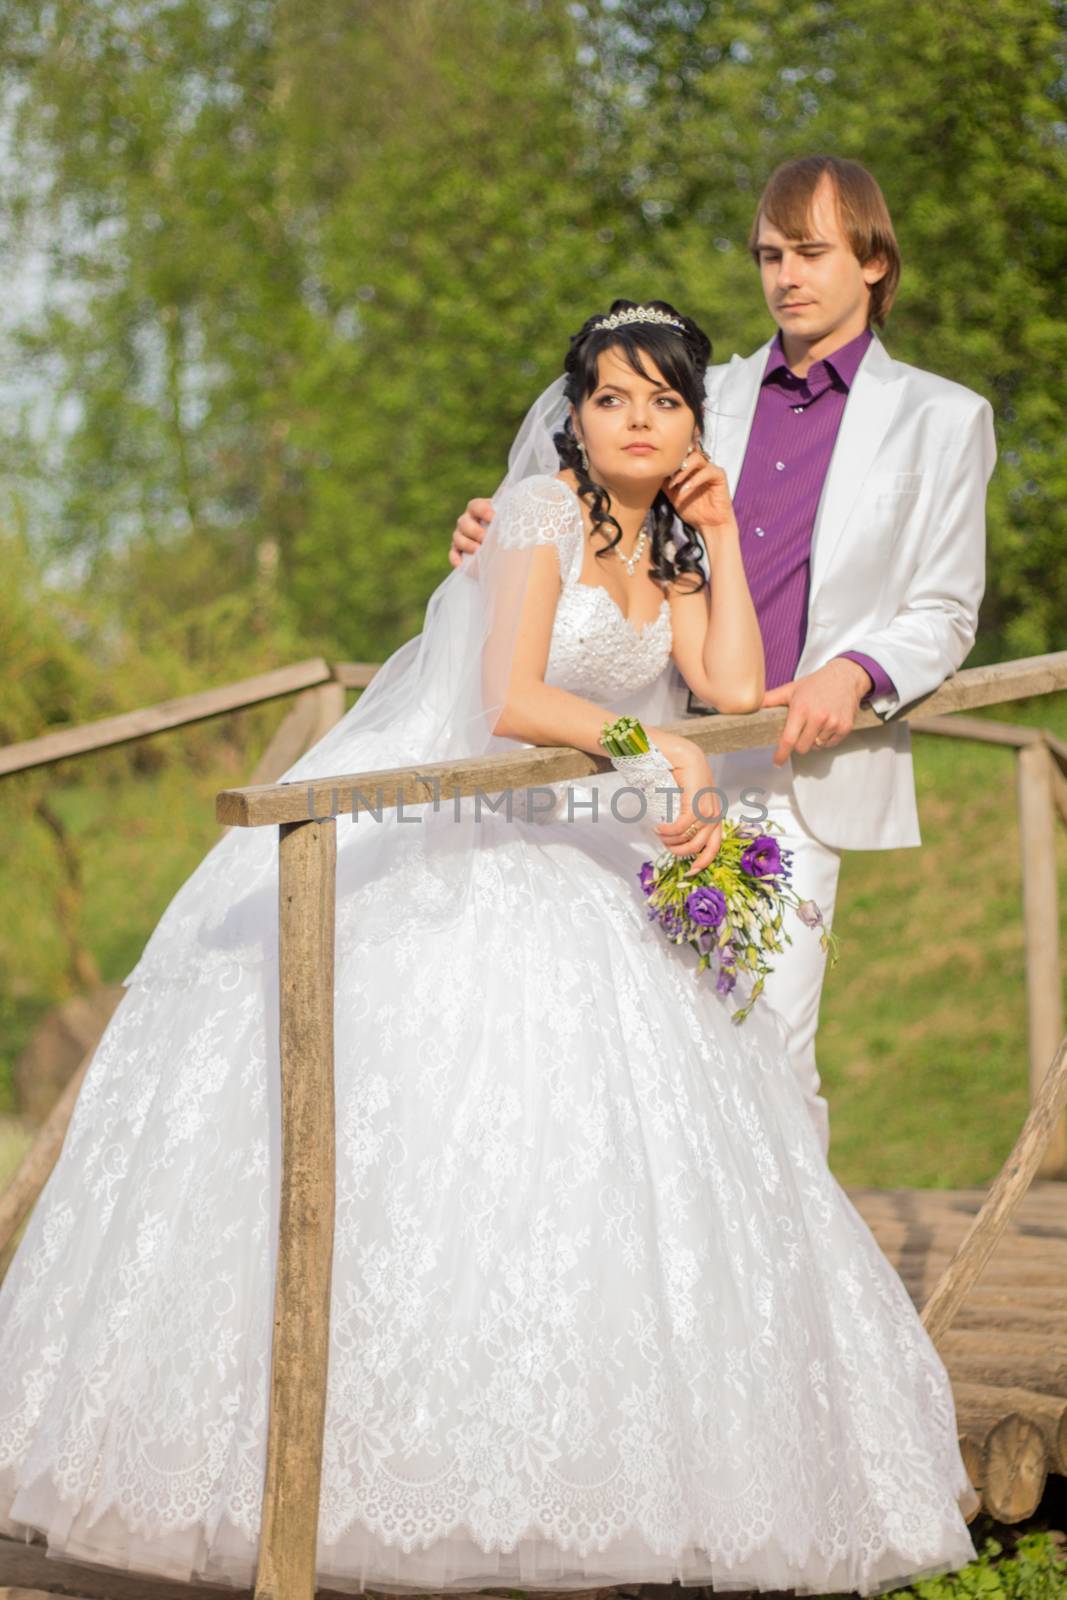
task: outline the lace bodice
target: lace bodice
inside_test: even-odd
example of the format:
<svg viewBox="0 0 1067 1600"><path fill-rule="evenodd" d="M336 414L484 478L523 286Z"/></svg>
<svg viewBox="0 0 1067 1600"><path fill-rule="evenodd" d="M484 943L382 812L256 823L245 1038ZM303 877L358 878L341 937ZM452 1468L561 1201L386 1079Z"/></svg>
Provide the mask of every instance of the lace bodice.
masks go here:
<svg viewBox="0 0 1067 1600"><path fill-rule="evenodd" d="M563 482L547 474L524 479L500 504L494 527L500 542L518 546L549 542L556 544L560 564L561 584L544 681L595 701L613 702L648 685L662 672L671 657L672 637L669 600L665 597L657 616L640 628L626 618L607 588L580 583L585 536L580 504L574 492Z"/></svg>

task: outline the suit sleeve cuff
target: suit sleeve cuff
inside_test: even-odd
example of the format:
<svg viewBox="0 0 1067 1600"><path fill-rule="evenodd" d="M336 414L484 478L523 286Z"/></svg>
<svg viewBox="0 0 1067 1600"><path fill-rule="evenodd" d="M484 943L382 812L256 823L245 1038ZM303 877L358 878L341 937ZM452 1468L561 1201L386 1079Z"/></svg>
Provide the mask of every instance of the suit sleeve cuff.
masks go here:
<svg viewBox="0 0 1067 1600"><path fill-rule="evenodd" d="M896 689L892 680L880 665L867 655L854 651L840 652L841 657L854 661L866 670L872 681L872 688L864 697L864 701L874 698L896 697Z"/></svg>

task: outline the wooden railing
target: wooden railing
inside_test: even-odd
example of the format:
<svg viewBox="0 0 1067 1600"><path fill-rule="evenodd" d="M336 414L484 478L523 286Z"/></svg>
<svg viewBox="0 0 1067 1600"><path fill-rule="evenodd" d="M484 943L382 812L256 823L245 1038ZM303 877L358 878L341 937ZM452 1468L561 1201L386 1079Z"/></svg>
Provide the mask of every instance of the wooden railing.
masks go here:
<svg viewBox="0 0 1067 1600"><path fill-rule="evenodd" d="M306 747L316 742L345 711L345 687L365 687L377 671L376 665L355 663L333 668L320 658L314 658L236 682L71 728L62 729L0 749L0 777L92 753L295 694L300 697L273 737L253 776L253 782L265 782L284 771Z"/></svg>
<svg viewBox="0 0 1067 1600"><path fill-rule="evenodd" d="M334 1200L333 971L337 815L553 783L610 769L609 760L574 750L540 748L473 760L323 777L293 784L250 786L221 792L216 805L217 820L235 826L279 826L280 1043L282 1091L282 1178L265 1497L256 1596L312 1600L328 1356ZM968 1233L922 1311L931 1338L944 1332L1050 1149L1057 1169L1063 1169L1063 1113L1067 1095L1067 1044L1065 1040L1032 1087L1031 1110L1019 1139ZM964 671L908 710L932 718L1067 687L1066 653ZM743 716L698 716L667 725L712 754L775 743L788 713L781 707ZM1028 762L1020 792L1026 806L1052 816L1051 770ZM1028 932L1047 916L1047 900L1031 885L1026 895ZM1040 869L1055 882L1051 835ZM880 726L880 719L868 709L857 716L857 728ZM1039 847L1037 839L1024 839L1023 862ZM1048 778L1047 802L1032 787ZM1054 988L1061 990L1058 960Z"/></svg>
<svg viewBox="0 0 1067 1600"><path fill-rule="evenodd" d="M337 814L559 782L610 769L609 760L571 749L536 748L467 761L323 777L297 783L258 782L218 794L215 815L225 825L279 827L280 1064L282 1099L282 1174L266 1474L256 1600L313 1600L326 1393L334 1219L333 972ZM1067 688L1067 652L963 671L907 711L914 729L1005 744L1017 750L1027 958L1031 1107L1022 1131L967 1234L922 1310L923 1320L933 1339L943 1335L1035 1174L1066 1175L1067 1040L1062 1040L1062 995L1054 857L1055 809L1067 822L1067 747L1049 732L953 715ZM294 692L302 697L279 729L257 772L262 780L283 770L343 712L345 688L367 684L377 670L367 663L334 668L315 660L219 690L44 737L0 752L0 775L39 766ZM743 716L695 715L669 725L712 755L775 743L787 716L784 707ZM64 1119L50 1119L52 1150L39 1155L30 1182L20 1173L0 1200L0 1257L38 1194L61 1144ZM874 712L860 710L856 729L882 726Z"/></svg>

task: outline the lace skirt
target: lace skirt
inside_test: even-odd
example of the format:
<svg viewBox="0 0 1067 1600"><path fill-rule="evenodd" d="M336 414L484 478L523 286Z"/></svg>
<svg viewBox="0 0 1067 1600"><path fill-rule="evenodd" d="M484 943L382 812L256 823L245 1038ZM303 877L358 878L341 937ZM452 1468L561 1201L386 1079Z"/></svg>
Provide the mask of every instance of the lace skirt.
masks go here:
<svg viewBox="0 0 1067 1600"><path fill-rule="evenodd" d="M647 919L635 872L644 851L630 828L486 819L470 892L448 918L398 915L391 937L361 938L358 915L339 919L336 959L337 1208L318 1575L324 1587L405 1591L683 1581L730 1589L874 1592L965 1565L976 1553L964 1518L978 1504L959 1455L951 1385L899 1278L828 1168L788 1063L779 1019L763 1008L738 1028L687 950L668 945ZM0 1292L0 1529L46 1536L50 1553L145 1572L250 1585L254 1578L264 1475L279 1168L277 965L232 957L170 974L147 966L134 975L90 1066L62 1152ZM407 911L433 895L419 847L395 845L378 889Z"/></svg>

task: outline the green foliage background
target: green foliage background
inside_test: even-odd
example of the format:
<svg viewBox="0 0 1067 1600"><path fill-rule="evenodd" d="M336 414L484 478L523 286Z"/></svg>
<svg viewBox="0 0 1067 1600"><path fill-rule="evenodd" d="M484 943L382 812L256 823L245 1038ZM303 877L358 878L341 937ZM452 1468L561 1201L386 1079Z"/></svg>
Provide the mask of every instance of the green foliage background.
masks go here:
<svg viewBox="0 0 1067 1600"><path fill-rule="evenodd" d="M892 354L956 378L991 398L1001 454L991 489L989 581L975 661L1062 647L1067 629L1067 325L1060 306L1067 266L1067 7L1059 0L740 0L729 5L680 0L322 0L313 8L279 0L12 0L0 5L0 257L7 292L0 336L0 563L0 744L211 685L309 655L380 661L419 628L428 594L448 575L447 540L457 508L499 481L508 440L532 396L558 372L569 333L617 294L671 298L705 323L720 358L752 349L772 331L744 240L762 183L779 159L815 149L861 158L879 175L894 216L906 266L885 339ZM2 1055L9 1060L43 1006L86 980L88 949L104 977L122 977L163 903L211 840L210 793L247 773L272 718L259 712L13 781L0 790L0 817L17 863L4 880L26 903L0 934ZM845 919L881 915L873 857ZM825 1056L833 1082L836 1021L831 990ZM935 760L941 794L956 753ZM924 1048L943 1061L937 1028Z"/></svg>
<svg viewBox="0 0 1067 1600"><path fill-rule="evenodd" d="M208 677L245 644L263 541L277 542L276 594L298 637L329 653L378 660L418 627L427 595L447 573L443 550L456 506L498 481L504 449L529 398L558 370L569 332L616 293L669 296L705 321L721 357L754 347L771 326L743 242L761 184L777 160L810 148L863 158L881 178L901 237L906 272L885 339L894 354L955 377L989 396L997 412L1001 458L991 502L991 570L981 646L987 654L1033 654L1062 638L1067 602L1067 468L1061 421L1067 396L1067 326L1058 303L1067 265L1067 15L1049 0L831 0L566 4L558 0L329 0L309 9L288 1L48 0L0 9L10 158L4 175L5 265L16 281L34 242L42 290L31 310L6 316L8 372L35 387L34 404L7 407L3 432L12 494L40 551L65 555L142 649L176 651Z"/></svg>

